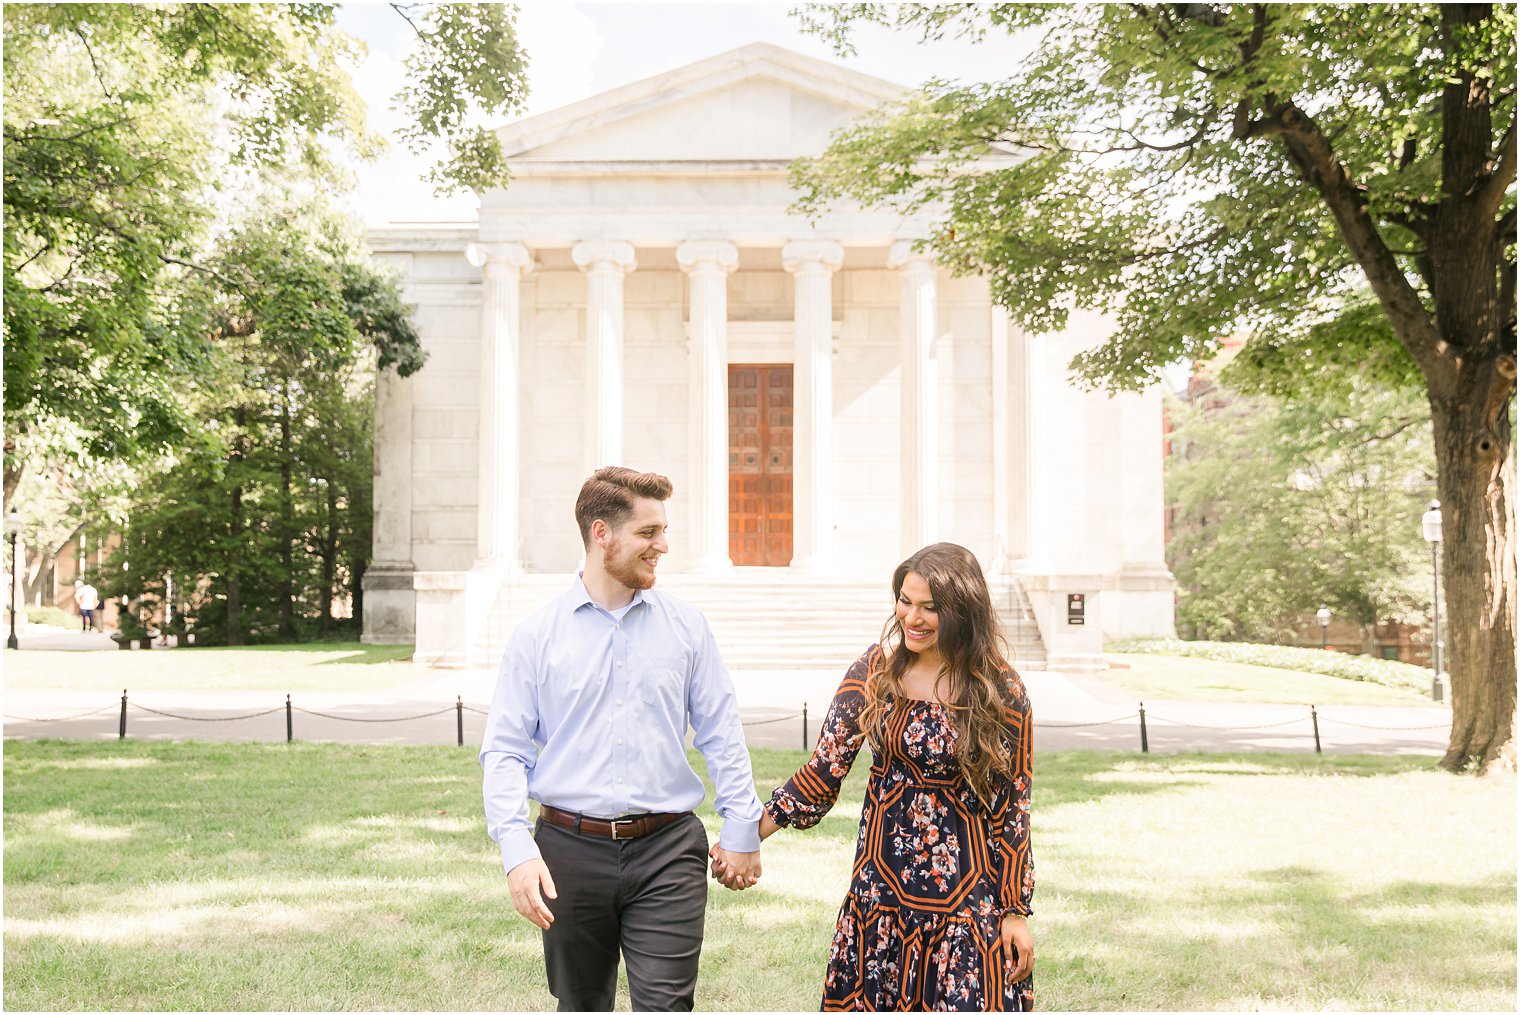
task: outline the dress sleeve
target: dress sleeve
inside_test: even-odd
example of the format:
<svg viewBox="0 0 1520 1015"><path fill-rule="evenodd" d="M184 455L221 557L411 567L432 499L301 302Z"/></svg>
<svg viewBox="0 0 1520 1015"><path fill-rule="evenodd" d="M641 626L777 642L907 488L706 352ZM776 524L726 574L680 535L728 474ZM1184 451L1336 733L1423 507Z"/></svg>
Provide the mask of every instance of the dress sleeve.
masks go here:
<svg viewBox="0 0 1520 1015"><path fill-rule="evenodd" d="M1021 678L1011 668L1008 672L1009 699L1005 710L1006 722L1012 741L1012 766L1011 777L1000 813L995 816L1000 823L998 846L1001 871L999 881L999 902L1002 914L1031 915L1034 889L1034 864L1030 841L1033 718L1029 699Z"/></svg>
<svg viewBox="0 0 1520 1015"><path fill-rule="evenodd" d="M805 829L816 825L834 805L843 780L848 774L863 743L858 719L865 702L865 682L880 649L874 647L849 668L825 716L817 743L809 760L784 784L775 790L763 807L778 826Z"/></svg>

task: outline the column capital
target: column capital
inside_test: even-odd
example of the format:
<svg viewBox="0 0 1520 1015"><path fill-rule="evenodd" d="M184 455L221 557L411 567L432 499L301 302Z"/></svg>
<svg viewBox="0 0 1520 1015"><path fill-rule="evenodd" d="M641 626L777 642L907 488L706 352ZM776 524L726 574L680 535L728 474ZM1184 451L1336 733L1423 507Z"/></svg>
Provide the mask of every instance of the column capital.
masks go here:
<svg viewBox="0 0 1520 1015"><path fill-rule="evenodd" d="M516 242L473 242L467 245L465 253L469 263L478 268L503 266L523 275L530 272L534 265L531 251L524 244Z"/></svg>
<svg viewBox="0 0 1520 1015"><path fill-rule="evenodd" d="M572 261L583 271L618 269L625 273L634 270L636 263L634 248L629 243L622 241L599 240L578 242L571 250Z"/></svg>
<svg viewBox="0 0 1520 1015"><path fill-rule="evenodd" d="M831 272L839 269L842 264L844 251L842 245L835 241L814 239L788 242L782 249L783 265L788 272L794 274L807 270L826 270Z"/></svg>
<svg viewBox="0 0 1520 1015"><path fill-rule="evenodd" d="M933 254L916 248L916 244L923 241L904 239L893 243L889 250L887 264L889 268L897 268L909 271L933 270L935 263Z"/></svg>
<svg viewBox="0 0 1520 1015"><path fill-rule="evenodd" d="M682 269L689 274L699 270L720 270L726 273L732 273L738 266L738 249L732 242L720 240L688 240L676 248L676 258Z"/></svg>

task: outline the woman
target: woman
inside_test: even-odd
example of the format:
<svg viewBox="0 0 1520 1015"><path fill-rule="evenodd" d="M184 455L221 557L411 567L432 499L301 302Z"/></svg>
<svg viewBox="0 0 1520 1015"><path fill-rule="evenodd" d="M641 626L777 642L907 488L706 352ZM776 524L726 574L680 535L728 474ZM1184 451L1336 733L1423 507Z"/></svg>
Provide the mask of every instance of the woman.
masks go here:
<svg viewBox="0 0 1520 1015"><path fill-rule="evenodd" d="M1023 683L1005 660L988 588L975 556L956 544L938 543L914 553L892 577L897 606L880 646L873 646L848 671L832 703L812 758L766 803L760 831L763 839L786 825L811 828L830 810L863 742L870 744L874 758L865 796L850 889L840 911L826 973L822 1010L1031 1010L1033 942L1027 922L1034 887L1029 841L1032 721Z"/></svg>

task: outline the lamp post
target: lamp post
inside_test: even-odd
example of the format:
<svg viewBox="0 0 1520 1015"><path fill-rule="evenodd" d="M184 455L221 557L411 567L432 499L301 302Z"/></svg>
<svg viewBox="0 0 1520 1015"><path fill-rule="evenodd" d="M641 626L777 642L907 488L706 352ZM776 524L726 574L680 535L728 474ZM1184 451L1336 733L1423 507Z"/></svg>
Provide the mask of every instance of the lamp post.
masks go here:
<svg viewBox="0 0 1520 1015"><path fill-rule="evenodd" d="M1431 696L1434 701L1440 701L1444 698L1441 677L1442 669L1442 648L1440 628L1440 549L1442 538L1442 517L1439 500L1431 500L1422 518L1422 525L1424 537L1431 547L1433 575L1432 687Z"/></svg>
<svg viewBox="0 0 1520 1015"><path fill-rule="evenodd" d="M21 525L18 508L12 506L5 516L5 532L10 548L10 558L8 570L10 574L10 589L8 597L10 613L10 625L7 648L18 649L19 645L16 633L16 552L17 540Z"/></svg>
<svg viewBox="0 0 1520 1015"><path fill-rule="evenodd" d="M1322 637L1322 649L1327 649L1328 626L1329 626L1332 614L1327 605L1322 605L1316 613L1316 617L1321 627Z"/></svg>

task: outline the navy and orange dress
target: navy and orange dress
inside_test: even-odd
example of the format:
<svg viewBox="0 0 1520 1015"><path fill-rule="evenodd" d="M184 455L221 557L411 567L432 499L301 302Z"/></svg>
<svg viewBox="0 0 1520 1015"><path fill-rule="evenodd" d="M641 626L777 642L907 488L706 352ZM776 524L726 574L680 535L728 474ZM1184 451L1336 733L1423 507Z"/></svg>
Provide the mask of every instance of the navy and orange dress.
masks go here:
<svg viewBox="0 0 1520 1015"><path fill-rule="evenodd" d="M999 778L990 807L979 802L959 769L953 753L957 735L948 710L938 702L911 699L897 702L887 716L883 749L874 756L865 795L850 888L839 913L825 977L822 1010L892 1010L1021 1011L1033 1009L1033 980L1008 981L1000 939L1000 922L1005 913L1030 914L1034 880L1029 841L1032 713L1021 679L1010 668L1005 716L1012 747L1012 772ZM764 804L772 819L780 826L811 828L830 810L864 740L858 723L868 681L883 664L882 650L875 645L850 667L832 702L812 757Z"/></svg>

